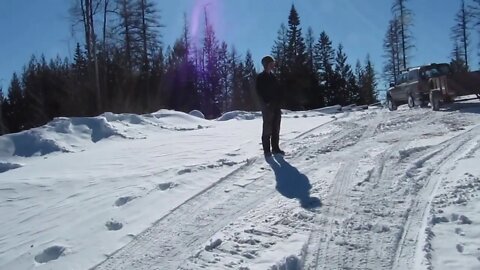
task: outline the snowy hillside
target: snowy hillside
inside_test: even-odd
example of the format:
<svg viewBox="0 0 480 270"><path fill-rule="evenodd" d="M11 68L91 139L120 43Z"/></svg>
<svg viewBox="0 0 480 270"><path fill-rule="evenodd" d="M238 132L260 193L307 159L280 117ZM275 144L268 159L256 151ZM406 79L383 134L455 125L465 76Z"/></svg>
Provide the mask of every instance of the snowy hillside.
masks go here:
<svg viewBox="0 0 480 270"><path fill-rule="evenodd" d="M335 108L303 112L284 112L280 139L288 155L267 160L263 159L260 143L261 113L230 112L215 120L206 120L193 115L163 110L147 115L107 114L90 118L59 118L40 128L0 137L0 269L293 269L480 269L480 166L480 103L457 103L447 110L434 112L429 109L410 109L402 107L396 113L378 108L360 111Z"/></svg>

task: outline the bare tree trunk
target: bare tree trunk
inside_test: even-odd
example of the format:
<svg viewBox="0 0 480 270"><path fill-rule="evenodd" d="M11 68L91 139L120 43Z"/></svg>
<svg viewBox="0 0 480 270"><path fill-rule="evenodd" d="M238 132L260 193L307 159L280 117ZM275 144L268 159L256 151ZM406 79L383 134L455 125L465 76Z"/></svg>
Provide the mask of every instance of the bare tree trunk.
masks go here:
<svg viewBox="0 0 480 270"><path fill-rule="evenodd" d="M104 0L104 4L103 19L103 52L106 53L106 43L107 21L107 16L108 10L109 0Z"/></svg>
<svg viewBox="0 0 480 270"><path fill-rule="evenodd" d="M96 100L97 112L102 113L101 96L100 82L99 75L99 70L98 61L97 48L96 50L97 45L95 32L93 14L93 10L91 7L90 10L89 23L91 27L91 29L90 33L91 33L92 50L94 65L95 89L96 87ZM91 0L87 0L90 1L90 5L92 4Z"/></svg>
<svg viewBox="0 0 480 270"><path fill-rule="evenodd" d="M411 20L413 16L412 12L406 5L409 0L394 0L392 7L392 11L394 16L398 19L398 33L399 37L398 41L400 50L399 51L400 66L399 64L400 69L404 69L408 68L409 52L411 49L415 47L412 40L412 37L409 30L412 25L413 25Z"/></svg>
<svg viewBox="0 0 480 270"><path fill-rule="evenodd" d="M91 55L90 36L91 38L89 19L88 19L90 12L90 4L91 0L80 0L82 19L84 25L85 35L85 39L87 54L88 59L91 59Z"/></svg>
<svg viewBox="0 0 480 270"><path fill-rule="evenodd" d="M469 16L467 13L464 0L463 2L462 0L461 20L461 24L463 39L463 43L465 55L465 64L467 68L468 69L469 69L468 58L468 51L469 39L467 31L468 25L468 20L467 16Z"/></svg>
<svg viewBox="0 0 480 270"><path fill-rule="evenodd" d="M148 45L147 40L148 42L147 34L147 30L146 15L145 10L146 12L146 5L145 0L141 0L141 17L142 21L141 32L142 37L143 55L142 53L143 66L146 70L148 67Z"/></svg>
<svg viewBox="0 0 480 270"><path fill-rule="evenodd" d="M459 41L461 45L462 55L464 58L462 60L464 63L467 70L469 69L469 57L470 37L471 25L474 14L474 11L467 10L464 0L462 0L460 8L455 17L455 25L451 28L452 33L451 37L454 44L455 50L459 43ZM457 61L460 59L457 57Z"/></svg>
<svg viewBox="0 0 480 270"><path fill-rule="evenodd" d="M109 0L104 0L103 21L103 51L104 65L103 72L104 70L103 81L103 88L106 94L107 88L107 82L108 66L106 65L106 61L108 57L107 48L107 33L107 17L109 2ZM108 102L108 98L106 99L102 99L104 108L106 108L109 106Z"/></svg>
<svg viewBox="0 0 480 270"><path fill-rule="evenodd" d="M405 9L403 0L401 0L399 1L400 7L400 19L401 29L402 47L403 65L404 70L408 69L407 68L406 57L406 52L405 33L405 18L404 9Z"/></svg>
<svg viewBox="0 0 480 270"><path fill-rule="evenodd" d="M146 18L146 10L147 6L146 4L146 0L141 0L141 18L142 22L141 29L141 35L143 51L142 54L142 72L145 77L144 76L145 86L145 105L149 111L150 107L150 98L149 79L149 70L148 47L147 25Z"/></svg>
<svg viewBox="0 0 480 270"><path fill-rule="evenodd" d="M122 3L122 12L121 10L122 15L123 25L125 33L124 32L125 38L125 54L127 62L128 70L131 71L132 69L131 42L132 44L131 37L130 21L130 17L128 8L126 0L123 0Z"/></svg>

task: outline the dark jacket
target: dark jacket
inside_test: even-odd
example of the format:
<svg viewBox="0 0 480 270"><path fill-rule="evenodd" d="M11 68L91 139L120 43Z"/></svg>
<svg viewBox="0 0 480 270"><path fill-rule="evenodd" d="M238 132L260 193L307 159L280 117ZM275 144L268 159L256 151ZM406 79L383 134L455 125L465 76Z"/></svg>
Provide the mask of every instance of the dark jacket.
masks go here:
<svg viewBox="0 0 480 270"><path fill-rule="evenodd" d="M274 74L263 71L257 76L256 83L256 91L259 96L261 101L264 105L269 104L274 104L280 106L283 98L282 92L280 88L279 82Z"/></svg>

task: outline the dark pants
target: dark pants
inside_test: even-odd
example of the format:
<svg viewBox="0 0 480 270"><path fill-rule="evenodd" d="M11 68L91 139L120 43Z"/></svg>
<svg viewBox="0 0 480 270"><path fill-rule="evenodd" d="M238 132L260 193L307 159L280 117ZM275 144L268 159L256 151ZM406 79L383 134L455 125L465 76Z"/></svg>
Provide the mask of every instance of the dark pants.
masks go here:
<svg viewBox="0 0 480 270"><path fill-rule="evenodd" d="M273 151L280 151L279 144L279 137L281 121L281 111L280 106L271 104L269 105L263 106L262 111L263 122L262 143L264 152L270 152L270 144Z"/></svg>

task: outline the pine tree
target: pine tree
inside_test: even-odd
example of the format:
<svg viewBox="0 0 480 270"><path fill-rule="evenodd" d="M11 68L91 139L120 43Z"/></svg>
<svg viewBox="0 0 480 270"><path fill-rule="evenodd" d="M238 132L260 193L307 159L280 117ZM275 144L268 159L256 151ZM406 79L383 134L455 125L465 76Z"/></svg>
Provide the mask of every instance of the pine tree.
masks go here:
<svg viewBox="0 0 480 270"><path fill-rule="evenodd" d="M162 47L152 56L152 67L150 73L150 80L152 96L152 108L156 109L164 107L168 107L166 104L166 100L163 94L165 90L166 71L165 56ZM191 73L188 59L186 59L185 69L188 71L185 75L185 81L190 84ZM191 95L192 98L188 101L193 104L198 101L196 93L195 95ZM194 86L186 89L191 89L195 90ZM191 109L191 106L187 107ZM198 106L194 107L198 109Z"/></svg>
<svg viewBox="0 0 480 270"><path fill-rule="evenodd" d="M221 91L218 98L221 108L222 112L226 112L231 106L231 79L233 71L232 71L230 63L230 59L228 53L228 45L223 41L220 46L218 54L219 58L219 62L220 84Z"/></svg>
<svg viewBox="0 0 480 270"><path fill-rule="evenodd" d="M76 49L75 49L73 68L75 72L75 75L79 77L78 78L82 80L86 78L87 72L87 60L85 57L85 55L80 46L80 43L77 43Z"/></svg>
<svg viewBox="0 0 480 270"><path fill-rule="evenodd" d="M183 106L183 110L190 111L195 109L199 109L200 103L196 85L198 80L197 77L196 68L192 59L191 60L192 45L190 41L190 36L188 28L188 23L185 14L184 16L184 23L183 34L181 40L183 51L182 55L181 60L180 72L179 72L183 88L182 87L185 97L183 100L184 104Z"/></svg>
<svg viewBox="0 0 480 270"><path fill-rule="evenodd" d="M23 84L23 90L26 107L26 109L31 117L25 121L24 126L25 129L31 128L43 124L49 120L46 110L47 110L46 99L47 101L47 95L52 95L51 89L48 89L49 85L45 85L52 81L48 80L53 77L49 72L45 57L42 55L39 62L37 62L36 58L32 57L28 65L24 69L23 73L21 76Z"/></svg>
<svg viewBox="0 0 480 270"><path fill-rule="evenodd" d="M331 105L338 104L343 105L347 105L353 101L349 99L354 98L356 95L354 87L349 85L349 83L355 84L354 76L350 66L347 62L348 57L343 50L343 45L340 43L338 47L336 56L335 61L335 83L331 90L330 95Z"/></svg>
<svg viewBox="0 0 480 270"><path fill-rule="evenodd" d="M310 26L307 31L306 38L306 55L307 59L306 61L307 65L312 73L316 73L316 69L314 65L314 52L315 42L313 34L313 30Z"/></svg>
<svg viewBox="0 0 480 270"><path fill-rule="evenodd" d="M461 5L459 10L455 17L455 25L451 28L452 33L451 37L455 47L454 52L456 55L457 53L461 56L456 60L464 60L467 71L469 68L469 49L471 41L471 37L470 37L472 18L473 15L467 8L464 0L461 0ZM460 44L459 48L457 48L457 44Z"/></svg>
<svg viewBox="0 0 480 270"><path fill-rule="evenodd" d="M7 127L10 132L18 132L24 129L24 126L27 119L26 110L26 105L23 90L19 79L16 73L14 73L8 91L6 104L4 104L6 113L5 113L4 117Z"/></svg>
<svg viewBox="0 0 480 270"><path fill-rule="evenodd" d="M454 49L452 52L452 58L450 64L451 67L453 72L466 72L469 70L468 69L462 55L462 51L459 44L458 45L458 41L455 45Z"/></svg>
<svg viewBox="0 0 480 270"><path fill-rule="evenodd" d="M84 29L86 52L89 65L89 77L94 82L95 90L95 96L96 112L102 112L102 92L100 86L100 74L97 50L97 39L95 17L97 10L101 3L101 0L80 0L74 2L74 4L70 10L74 21L78 21L82 22Z"/></svg>
<svg viewBox="0 0 480 270"><path fill-rule="evenodd" d="M409 62L410 52L414 47L412 39L412 35L410 29L413 25L413 14L410 9L406 6L408 1L409 0L395 0L392 6L392 10L395 18L398 18L399 25L398 30L400 49L401 61L403 70L407 69Z"/></svg>
<svg viewBox="0 0 480 270"><path fill-rule="evenodd" d="M469 4L469 9L471 14L472 20L472 24L474 28L475 28L477 33L480 33L480 0L473 0L473 2L470 6ZM477 46L477 51L477 55L480 55L480 51L478 51L478 50L480 47L480 41Z"/></svg>
<svg viewBox="0 0 480 270"><path fill-rule="evenodd" d="M74 115L79 116L94 115L96 111L95 102L91 99L94 94L94 88L92 82L90 81L88 60L86 57L86 52L82 50L80 43L77 43L74 56L73 61L69 68L69 75L67 81L67 86L70 92L64 100L66 110L64 113L67 115ZM107 86L105 86L105 102L110 100L113 98L109 94Z"/></svg>
<svg viewBox="0 0 480 270"><path fill-rule="evenodd" d="M152 0L136 0L134 7L136 11L134 21L138 21L138 27L134 32L135 40L138 40L138 45L134 47L137 48L138 52L136 56L138 58L136 62L140 64L141 77L139 82L140 88L136 90L140 92L138 95L140 99L144 112L152 110L152 105L150 85L151 81L150 76L151 64L153 55L161 49L160 35L159 28L163 26L160 23L160 16L155 4Z"/></svg>
<svg viewBox="0 0 480 270"><path fill-rule="evenodd" d="M211 118L219 116L221 110L219 100L221 89L220 81L219 58L219 44L212 25L210 24L206 10L205 11L205 32L203 46L201 67L202 81L202 85L201 90L203 111L206 117Z"/></svg>
<svg viewBox="0 0 480 270"><path fill-rule="evenodd" d="M357 79L354 74L351 70L348 74L346 82L347 86L347 100L346 104L359 104L360 96L360 90Z"/></svg>
<svg viewBox="0 0 480 270"><path fill-rule="evenodd" d="M315 60L315 40L312 28L310 26L307 31L306 38L306 53L307 59L306 61L308 69L308 73L310 88L308 93L309 105L309 109L323 107L323 96L320 91L319 82L319 77L317 71Z"/></svg>
<svg viewBox="0 0 480 270"><path fill-rule="evenodd" d="M3 93L3 89L0 85L0 135L6 134L8 131L6 127L5 122L3 115L4 115L5 107L6 100Z"/></svg>
<svg viewBox="0 0 480 270"><path fill-rule="evenodd" d="M308 95L311 88L309 77L307 62L306 47L302 34L302 30L300 26L300 18L294 6L292 5L288 21L287 39L288 41L286 52L286 68L287 72L286 77L286 87L289 91L289 97L286 106L291 109L305 109L305 107L309 105L309 99Z"/></svg>
<svg viewBox="0 0 480 270"><path fill-rule="evenodd" d="M377 83L375 71L373 63L372 63L369 55L367 55L365 62L365 67L361 70L363 70L362 74L360 90L360 104L365 105L372 104L377 102L378 94L376 89L377 87Z"/></svg>
<svg viewBox="0 0 480 270"><path fill-rule="evenodd" d="M232 72L231 83L232 99L231 108L234 110L245 110L246 104L244 90L242 86L244 74L244 66L242 62L239 58L239 56L235 47L232 47L229 56L230 69Z"/></svg>
<svg viewBox="0 0 480 270"><path fill-rule="evenodd" d="M384 40L383 49L384 47L384 53L383 57L385 58L384 68L383 70L384 76L389 83L394 83L396 84L398 77L401 72L400 47L401 46L399 32L399 22L397 18L390 21Z"/></svg>
<svg viewBox="0 0 480 270"><path fill-rule="evenodd" d="M114 13L110 8L111 4L111 0L103 0L103 17L102 36L102 54L103 54L105 58L108 52L107 49L107 33L109 30L107 27L108 19L109 21L108 14L110 13Z"/></svg>
<svg viewBox="0 0 480 270"><path fill-rule="evenodd" d="M182 72L183 65L184 61L185 50L184 43L179 39L174 44L173 48L167 48L167 69L165 77L165 88L163 94L165 100L168 100L167 107L174 110L180 111L185 110L184 106L188 96L185 88L185 84Z"/></svg>
<svg viewBox="0 0 480 270"><path fill-rule="evenodd" d="M295 73L300 67L305 65L306 61L306 46L302 34L302 30L300 26L300 19L298 14L293 4L289 16L288 24L287 37L288 42L286 54L286 63L289 69L289 71Z"/></svg>
<svg viewBox="0 0 480 270"><path fill-rule="evenodd" d="M255 82L257 74L254 63L252 55L250 51L247 51L244 63L243 76L243 80L242 85L245 105L244 110L248 110L250 111L257 110L260 108L258 99L256 95L255 88Z"/></svg>
<svg viewBox="0 0 480 270"><path fill-rule="evenodd" d="M159 12L155 4L152 0L137 0L136 5L133 7L137 10L138 14L139 27L135 32L136 35L141 44L141 49L140 53L141 59L141 70L149 70L150 66L151 58L154 53L158 51L161 46L160 36L161 37L159 30L162 26L160 22L160 17Z"/></svg>
<svg viewBox="0 0 480 270"><path fill-rule="evenodd" d="M315 64L319 80L318 96L320 99L319 104L324 104L331 105L331 95L333 85L334 77L333 64L335 60L335 51L332 45L332 42L326 32L321 32L319 39L314 48L314 64Z"/></svg>
<svg viewBox="0 0 480 270"><path fill-rule="evenodd" d="M357 59L355 67L354 76L355 74L356 82L358 87L359 97L358 95L358 100L356 101L358 105L362 105L367 104L364 93L363 94L364 89L365 81L364 83L365 77L365 71L361 64L360 60Z"/></svg>
<svg viewBox="0 0 480 270"><path fill-rule="evenodd" d="M118 7L118 23L117 27L121 42L120 41L121 49L124 54L125 61L128 71L132 71L136 63L135 57L138 50L137 42L135 34L136 29L139 29L139 22L135 12L135 2L132 0L115 0Z"/></svg>
<svg viewBox="0 0 480 270"><path fill-rule="evenodd" d="M285 84L284 79L287 73L287 51L288 43L287 30L286 26L282 23L278 32L277 40L274 43L272 50L272 54L275 59L277 63L276 74L281 82L281 84Z"/></svg>
<svg viewBox="0 0 480 270"><path fill-rule="evenodd" d="M289 42L287 34L287 30L286 25L282 23L277 33L277 38L274 43L272 50L272 55L276 61L276 67L274 71L275 75L276 75L279 82L280 92L285 92L288 87L287 82L289 74L289 70L287 62L288 62L287 57L288 44Z"/></svg>

